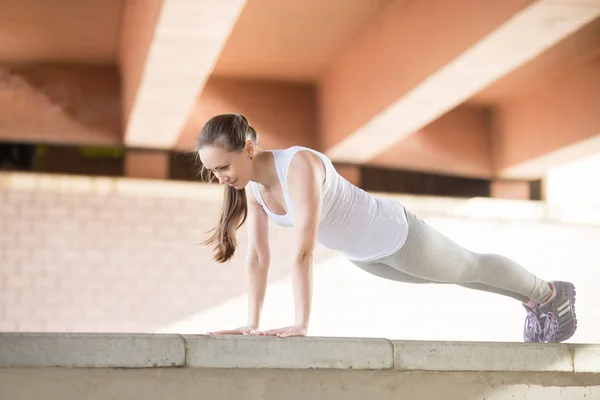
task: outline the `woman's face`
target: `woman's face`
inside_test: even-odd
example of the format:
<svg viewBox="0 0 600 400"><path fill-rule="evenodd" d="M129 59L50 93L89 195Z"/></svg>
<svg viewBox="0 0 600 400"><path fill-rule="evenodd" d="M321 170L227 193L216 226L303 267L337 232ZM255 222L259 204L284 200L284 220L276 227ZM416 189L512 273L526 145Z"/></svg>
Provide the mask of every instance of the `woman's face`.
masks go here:
<svg viewBox="0 0 600 400"><path fill-rule="evenodd" d="M199 150L199 156L204 167L214 173L220 184L227 184L238 190L245 188L249 182L252 175L252 163L250 160L250 155L246 149L239 151L230 151L218 146L205 146Z"/></svg>

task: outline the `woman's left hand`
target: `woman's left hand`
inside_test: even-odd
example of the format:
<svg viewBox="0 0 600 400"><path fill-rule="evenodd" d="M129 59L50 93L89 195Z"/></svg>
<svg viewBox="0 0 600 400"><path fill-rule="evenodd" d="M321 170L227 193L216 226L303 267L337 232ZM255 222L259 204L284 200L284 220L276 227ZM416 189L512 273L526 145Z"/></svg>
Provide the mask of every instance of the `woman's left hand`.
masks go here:
<svg viewBox="0 0 600 400"><path fill-rule="evenodd" d="M299 325L293 325L286 327L280 328L264 331L258 332L259 335L268 336L286 337L297 336L307 336L307 328Z"/></svg>

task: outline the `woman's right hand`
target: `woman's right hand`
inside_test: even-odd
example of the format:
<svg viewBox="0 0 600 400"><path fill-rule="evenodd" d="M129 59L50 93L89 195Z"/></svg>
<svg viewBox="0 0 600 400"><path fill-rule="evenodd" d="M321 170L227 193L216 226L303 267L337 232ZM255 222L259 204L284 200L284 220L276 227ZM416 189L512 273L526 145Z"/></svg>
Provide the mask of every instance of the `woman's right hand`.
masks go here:
<svg viewBox="0 0 600 400"><path fill-rule="evenodd" d="M234 329L228 330L222 330L214 332L208 332L208 334L213 335L258 335L258 332L256 328L251 326L243 326Z"/></svg>

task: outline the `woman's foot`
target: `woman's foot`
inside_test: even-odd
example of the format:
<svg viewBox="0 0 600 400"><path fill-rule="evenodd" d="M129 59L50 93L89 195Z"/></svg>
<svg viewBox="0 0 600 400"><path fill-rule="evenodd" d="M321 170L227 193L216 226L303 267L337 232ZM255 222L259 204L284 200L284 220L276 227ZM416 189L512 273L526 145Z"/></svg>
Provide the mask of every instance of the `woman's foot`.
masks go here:
<svg viewBox="0 0 600 400"><path fill-rule="evenodd" d="M523 304L527 311L527 315L524 328L524 342L562 342L572 337L577 328L577 321L575 311L575 288L573 284L568 282L555 281L550 283L552 287L552 293L549 299L545 303L532 307Z"/></svg>
<svg viewBox="0 0 600 400"><path fill-rule="evenodd" d="M524 304L523 305L527 312L527 315L525 320L523 337L525 342L540 342L542 337L543 331L541 323L539 317L538 306L531 308L528 305Z"/></svg>
<svg viewBox="0 0 600 400"><path fill-rule="evenodd" d="M554 292L550 299L546 303L538 305L537 310L539 321L543 326L543 334L541 342L562 342L572 337L577 328L577 320L575 310L575 299L576 293L574 285L569 282L554 281L556 282L551 282Z"/></svg>

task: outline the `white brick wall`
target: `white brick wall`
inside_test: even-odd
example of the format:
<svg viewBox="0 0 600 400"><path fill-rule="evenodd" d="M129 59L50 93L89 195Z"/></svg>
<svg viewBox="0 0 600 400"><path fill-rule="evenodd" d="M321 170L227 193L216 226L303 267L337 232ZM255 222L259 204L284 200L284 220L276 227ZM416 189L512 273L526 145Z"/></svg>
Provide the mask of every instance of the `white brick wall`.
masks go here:
<svg viewBox="0 0 600 400"><path fill-rule="evenodd" d="M242 262L245 251L245 228L239 232L240 247L234 262L222 265L210 260L210 249L198 245L206 231L212 227L221 205L219 187L197 184L74 177L0 174L0 331L164 332L168 331L202 333L245 322L245 278ZM520 340L523 315L520 305L503 298L460 288L407 285L385 281L368 275L320 246L316 258L313 320L310 333L316 335L355 336L385 336L393 338L455 340ZM549 209L539 204L492 200L440 199L398 196L408 207L460 243L475 250L498 252L514 258L546 279L572 279L579 287L578 306L582 326L573 341L600 342L599 326L600 316L595 308L600 257L595 250L600 236L600 224L591 220L593 209L587 213L589 225L556 223L569 215L559 209ZM272 226L272 265L263 318L264 328L291 323L293 304L286 254L287 230ZM582 221L582 214L569 217Z"/></svg>
<svg viewBox="0 0 600 400"><path fill-rule="evenodd" d="M0 292L0 330L59 331L152 331L245 292L245 285L242 263L245 245L244 231L240 231L240 251L232 263L221 265L210 260L210 249L197 244L204 238L203 233L212 228L220 207L219 188L209 187L208 195L166 198L162 195L134 195L135 186L117 193L96 193L60 192L46 181L41 188L25 190L1 189L0 226L4 227L0 242L0 261L3 286ZM273 267L270 278L276 280L287 274L283 263L285 249L274 246ZM206 192L205 185L188 185L191 191ZM173 185L166 184L162 189L168 192ZM86 180L73 177L74 182Z"/></svg>

